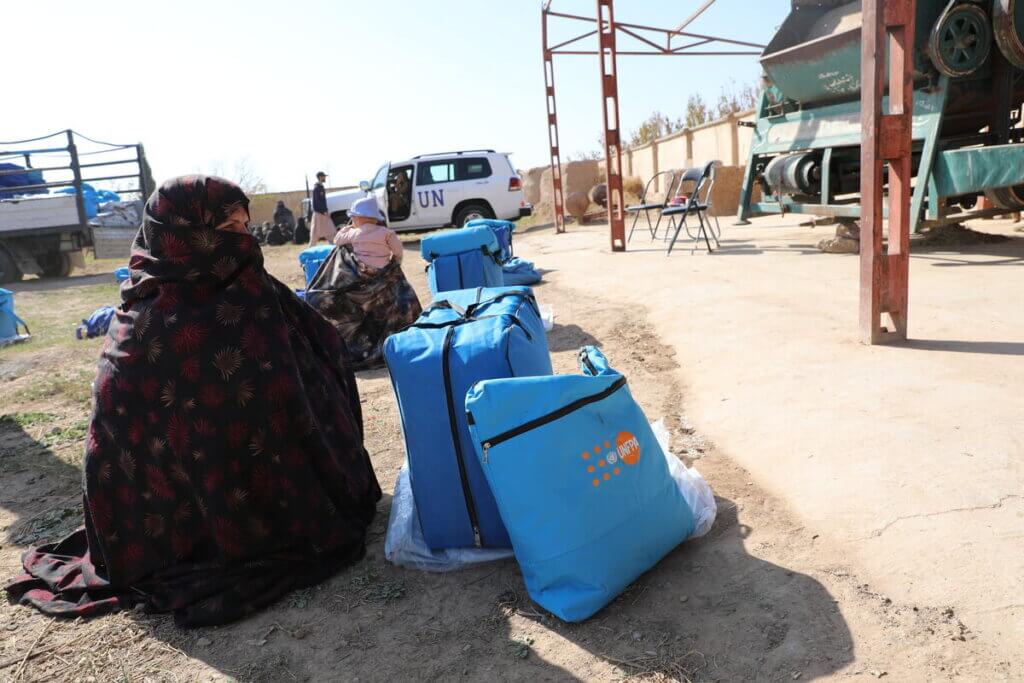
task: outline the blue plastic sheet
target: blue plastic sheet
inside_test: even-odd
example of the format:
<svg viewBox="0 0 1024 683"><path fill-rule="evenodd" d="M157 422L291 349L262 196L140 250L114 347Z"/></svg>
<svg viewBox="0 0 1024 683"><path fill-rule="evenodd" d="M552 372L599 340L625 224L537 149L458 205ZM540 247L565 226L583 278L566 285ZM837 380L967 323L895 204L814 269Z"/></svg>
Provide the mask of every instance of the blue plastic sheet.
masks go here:
<svg viewBox="0 0 1024 683"><path fill-rule="evenodd" d="M513 257L502 265L504 286L529 286L541 282L542 276L531 261L527 261L518 257Z"/></svg>
<svg viewBox="0 0 1024 683"><path fill-rule="evenodd" d="M76 330L76 337L80 340L84 338L92 338L104 335L107 333L110 323L116 312L114 308L110 306L103 306L92 313L87 319L83 319L82 323Z"/></svg>
<svg viewBox="0 0 1024 683"><path fill-rule="evenodd" d="M8 192L3 191L3 188L40 184L45 183L42 172L25 168L19 165L11 163L0 163L0 169L5 171L24 170L24 173L19 173L7 175L0 175L0 199L6 199L21 195L43 194L47 193L45 189L40 189L24 191Z"/></svg>

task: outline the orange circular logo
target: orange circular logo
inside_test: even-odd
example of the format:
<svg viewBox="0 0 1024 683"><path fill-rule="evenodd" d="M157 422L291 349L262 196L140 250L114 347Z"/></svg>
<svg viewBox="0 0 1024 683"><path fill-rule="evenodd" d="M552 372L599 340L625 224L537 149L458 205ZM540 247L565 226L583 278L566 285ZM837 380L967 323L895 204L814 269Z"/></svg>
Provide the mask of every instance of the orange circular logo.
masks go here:
<svg viewBox="0 0 1024 683"><path fill-rule="evenodd" d="M616 437L616 448L619 458L627 465L634 466L639 462L641 451L638 439L632 434L628 432L620 432Z"/></svg>

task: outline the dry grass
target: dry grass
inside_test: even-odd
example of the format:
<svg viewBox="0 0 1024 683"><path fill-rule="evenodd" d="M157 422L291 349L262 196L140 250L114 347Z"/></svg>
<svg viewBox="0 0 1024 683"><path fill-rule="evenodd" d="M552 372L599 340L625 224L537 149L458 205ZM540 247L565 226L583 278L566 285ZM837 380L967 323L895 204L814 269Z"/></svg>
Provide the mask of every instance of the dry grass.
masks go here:
<svg viewBox="0 0 1024 683"><path fill-rule="evenodd" d="M134 612L117 614L103 619L85 620L30 619L28 610L20 610L11 614L12 619L21 619L7 625L9 636L0 652L0 679L12 683L50 680L89 683L105 681L175 681L189 681L197 679L180 667L184 653L168 641L176 637L176 630L169 618L148 617Z"/></svg>

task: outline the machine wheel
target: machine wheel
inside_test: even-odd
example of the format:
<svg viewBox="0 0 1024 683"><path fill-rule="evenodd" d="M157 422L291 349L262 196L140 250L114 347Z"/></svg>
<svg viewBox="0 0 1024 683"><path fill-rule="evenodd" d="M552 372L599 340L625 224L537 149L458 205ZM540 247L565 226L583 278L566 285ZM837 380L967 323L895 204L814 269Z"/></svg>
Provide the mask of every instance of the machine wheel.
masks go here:
<svg viewBox="0 0 1024 683"><path fill-rule="evenodd" d="M934 26L929 39L929 51L932 62L940 73L953 78L959 78L971 75L983 65L989 56L993 40L992 30L987 13L978 6L973 4L962 3L953 6L944 12Z"/></svg>
<svg viewBox="0 0 1024 683"><path fill-rule="evenodd" d="M0 247L0 284L22 280L23 274L17 265L15 261L3 247Z"/></svg>
<svg viewBox="0 0 1024 683"><path fill-rule="evenodd" d="M991 189L986 189L984 192L986 198L994 207L1011 211L1019 211L1024 210L1024 185L1017 186Z"/></svg>
<svg viewBox="0 0 1024 683"><path fill-rule="evenodd" d="M1024 69L1024 14L1024 2L1017 0L995 0L993 4L993 22L995 39L1001 52L1009 62L1019 69Z"/></svg>
<svg viewBox="0 0 1024 683"><path fill-rule="evenodd" d="M453 221L455 226L461 228L469 221L479 219L487 219L495 217L486 205L474 202L462 206L455 214Z"/></svg>
<svg viewBox="0 0 1024 683"><path fill-rule="evenodd" d="M64 252L49 252L44 256L38 257L37 260L42 271L42 276L49 278L59 278L66 277L70 274L72 267L70 255Z"/></svg>

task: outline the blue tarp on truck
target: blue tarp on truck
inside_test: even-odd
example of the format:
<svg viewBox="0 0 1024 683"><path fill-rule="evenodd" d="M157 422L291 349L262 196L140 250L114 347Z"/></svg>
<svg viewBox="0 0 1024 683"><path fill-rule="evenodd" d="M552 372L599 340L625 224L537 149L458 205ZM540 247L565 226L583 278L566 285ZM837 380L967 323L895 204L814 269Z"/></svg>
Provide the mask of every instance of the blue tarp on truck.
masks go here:
<svg viewBox="0 0 1024 683"><path fill-rule="evenodd" d="M10 192L3 191L3 188L42 184L45 182L41 171L26 169L22 166L10 163L0 163L0 171L24 171L24 173L17 173L0 175L0 199L10 199L17 195L32 194L46 194L46 189L39 189L26 191Z"/></svg>

